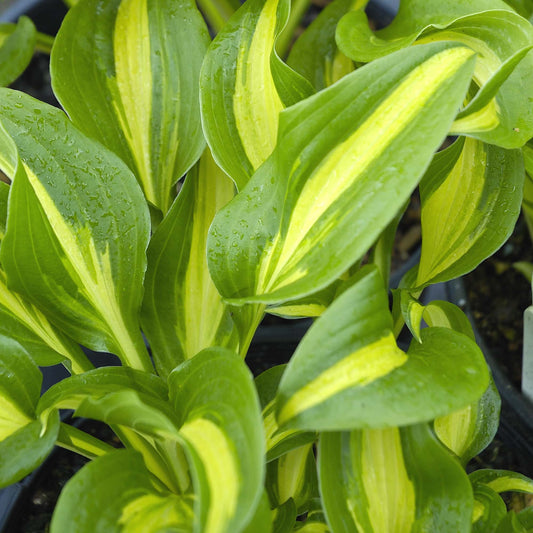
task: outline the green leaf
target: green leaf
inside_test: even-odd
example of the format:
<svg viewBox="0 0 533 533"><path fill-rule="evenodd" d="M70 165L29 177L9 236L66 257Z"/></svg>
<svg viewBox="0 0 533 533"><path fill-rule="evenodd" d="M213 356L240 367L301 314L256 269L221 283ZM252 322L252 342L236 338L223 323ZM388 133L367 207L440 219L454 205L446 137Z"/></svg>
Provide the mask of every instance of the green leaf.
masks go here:
<svg viewBox="0 0 533 533"><path fill-rule="evenodd" d="M76 341L94 350L115 352L124 364L149 371L152 366L139 329L138 316L142 295L142 282L146 265L145 252L149 236L149 215L145 200L132 174L116 156L75 129L62 112L16 91L1 89L0 121L4 129L0 131L0 166L14 179L11 187L7 229L0 251L2 265L7 275L8 287L18 292L45 312L48 318Z"/></svg>
<svg viewBox="0 0 533 533"><path fill-rule="evenodd" d="M5 234L7 217L8 197L10 188L8 184L0 180L0 242L4 238Z"/></svg>
<svg viewBox="0 0 533 533"><path fill-rule="evenodd" d="M488 385L489 374L482 353L474 342L465 335L446 328L426 328L421 331L421 343L413 342L407 354L398 348L392 332L392 319L388 309L388 298L381 279L375 267L362 268L353 286L344 292L315 323L300 343L281 380L276 401L278 423L282 429L300 429L324 431L371 427L376 428L410 424L430 420L466 406L480 397Z"/></svg>
<svg viewBox="0 0 533 533"><path fill-rule="evenodd" d="M67 484L61 494L51 522L51 533L69 531L73 533L134 533L140 531L168 531L183 533L190 531L193 519L192 504L189 498L155 490L140 454L131 450L117 450L93 461L80 470Z"/></svg>
<svg viewBox="0 0 533 533"><path fill-rule="evenodd" d="M265 446L259 402L252 377L244 362L235 354L221 348L213 348L202 352L178 367L171 373L168 379L171 401L182 425L180 431L190 463L197 498L195 502L195 531L209 533L215 531L240 531L253 517L263 492Z"/></svg>
<svg viewBox="0 0 533 533"><path fill-rule="evenodd" d="M421 256L416 285L420 288L436 282L446 281L463 275L474 269L478 264L491 255L505 242L512 232L519 214L524 175L521 153L517 150L506 150L468 138L461 138L448 149L436 155L420 185L422 207L421 220L423 238Z"/></svg>
<svg viewBox="0 0 533 533"><path fill-rule="evenodd" d="M36 407L39 397L42 379L42 375L37 366L28 353L16 341L0 336L0 487L4 487L21 479L44 461L53 448L59 429L59 419L57 410L52 411L47 417L37 420Z"/></svg>
<svg viewBox="0 0 533 533"><path fill-rule="evenodd" d="M499 524L495 531L497 533L529 533L522 525L517 517L516 513L513 511L509 511L507 514Z"/></svg>
<svg viewBox="0 0 533 533"><path fill-rule="evenodd" d="M317 436L315 432L305 432L292 429L280 430L276 417L276 403L275 401L276 393L286 365L278 365L267 370L258 376L255 381L258 394L261 402L263 422L264 427L267 453L266 458L267 462L272 461L281 456L306 444L314 442Z"/></svg>
<svg viewBox="0 0 533 533"><path fill-rule="evenodd" d="M253 173L271 153L276 143L279 113L285 107L312 93L311 85L281 62L274 49L276 38L288 19L290 3L286 0L250 0L243 5L230 19L212 43L206 55L201 71L200 90L202 117L205 136L217 163L235 182L239 190L243 188Z"/></svg>
<svg viewBox="0 0 533 533"><path fill-rule="evenodd" d="M91 0L77 4L69 11L57 36L51 59L53 90L77 127L118 154L135 173L149 202L166 213L175 194L171 187L200 157L205 145L201 128L198 95L199 71L209 40L206 25L192 0L162 0L155 4L146 0Z"/></svg>
<svg viewBox="0 0 533 533"><path fill-rule="evenodd" d="M525 217L529 233L533 241L533 144L531 141L522 148L526 173L523 192L522 211Z"/></svg>
<svg viewBox="0 0 533 533"><path fill-rule="evenodd" d="M465 92L473 68L471 52L467 48L439 43L402 51L366 66L345 77L333 86L285 110L281 115L278 142L272 156L260 167L246 187L215 217L208 241L208 264L215 284L223 296L237 303L250 302L278 303L312 294L332 283L364 254L404 204L443 138Z"/></svg>
<svg viewBox="0 0 533 533"><path fill-rule="evenodd" d="M434 430L439 439L452 451L458 456L464 466L474 457L480 453L491 443L495 436L498 428L501 403L500 396L491 377L489 385L481 398L477 401L458 411L436 419L434 423Z"/></svg>
<svg viewBox="0 0 533 533"><path fill-rule="evenodd" d="M335 30L338 22L344 14L355 8L359 4L359 0L335 0L323 9L299 38L295 41L286 63L312 83L316 90L321 90L331 85L347 74L354 70L353 62L338 50L335 40Z"/></svg>
<svg viewBox="0 0 533 533"><path fill-rule="evenodd" d="M506 505L498 493L483 484L476 484L473 486L474 494L474 510L472 520L472 533L491 533L496 531L499 523L503 520L506 515Z"/></svg>
<svg viewBox="0 0 533 533"><path fill-rule="evenodd" d="M158 371L167 376L176 366L209 346L226 346L237 349L239 344L238 334L231 316L231 310L222 300L209 275L205 252L208 229L216 212L234 196L234 184L218 167L207 150L194 168L189 173L177 199L151 239L148 251L148 264L142 313L142 327L151 347ZM202 316L202 321L194 318Z"/></svg>
<svg viewBox="0 0 533 533"><path fill-rule="evenodd" d="M521 492L531 494L533 493L533 480L521 474L515 472L504 470L482 469L471 473L469 477L473 485L483 483L493 490L498 493L509 491Z"/></svg>
<svg viewBox="0 0 533 533"><path fill-rule="evenodd" d="M381 430L363 430L341 433L329 432L321 434L319 442L319 480L323 503L329 526L334 533L361 531L366 533L426 531L438 532L469 531L473 504L472 491L466 475L460 466L434 437L427 424L402 428L393 428Z"/></svg>
<svg viewBox="0 0 533 533"><path fill-rule="evenodd" d="M340 49L355 61L370 61L410 45L438 41L451 41L465 44L475 50L478 54L474 79L479 91L451 128L454 133L468 134L480 140L506 148L516 148L522 146L533 134L533 113L530 104L532 81L533 54L527 54L533 44L533 29L529 23L517 14L506 4L498 0L481 0L457 3L452 7L435 1L411 0L401 4L397 17L390 26L374 33L370 30L365 14L361 10L348 13L339 23L337 36Z"/></svg>
<svg viewBox="0 0 533 533"><path fill-rule="evenodd" d="M14 30L10 24L0 24L0 86L4 87L9 85L17 79L24 71L29 64L32 58L36 41L36 30L34 25L29 18L23 16L19 18Z"/></svg>
<svg viewBox="0 0 533 533"><path fill-rule="evenodd" d="M318 489L316 471L316 462L313 451L313 442L292 450L267 464L267 470L266 487L273 507L280 507L290 500L294 501L298 516L308 511L311 500L318 496Z"/></svg>
<svg viewBox="0 0 533 533"><path fill-rule="evenodd" d="M266 492L264 492L254 515L246 527L242 531L242 533L275 533L272 529L272 513Z"/></svg>

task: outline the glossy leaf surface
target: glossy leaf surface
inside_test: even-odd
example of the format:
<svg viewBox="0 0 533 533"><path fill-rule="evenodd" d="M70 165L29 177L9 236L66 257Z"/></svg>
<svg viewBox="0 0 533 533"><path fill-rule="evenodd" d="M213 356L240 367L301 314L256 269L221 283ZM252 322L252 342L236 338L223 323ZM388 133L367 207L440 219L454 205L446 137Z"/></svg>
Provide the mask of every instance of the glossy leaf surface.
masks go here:
<svg viewBox="0 0 533 533"><path fill-rule="evenodd" d="M418 287L455 278L467 273L492 254L505 242L512 232L519 214L524 175L523 163L520 150L506 150L472 139L464 138L457 141L448 149L436 155L420 185L422 207L421 220L423 238L421 258L416 283Z"/></svg>
<svg viewBox="0 0 533 533"><path fill-rule="evenodd" d="M1 145L0 163L8 175L15 178L11 188L7 230L1 246L1 261L6 273L8 286L20 293L46 312L48 317L75 340L95 350L115 352L128 365L149 370L151 366L138 325L138 318L146 260L145 254L149 233L149 217L146 203L133 175L116 156L75 129L62 112L20 93L5 89L1 93L0 120L3 127Z"/></svg>
<svg viewBox="0 0 533 533"><path fill-rule="evenodd" d="M451 41L460 42L473 48L478 54L474 79L479 91L459 117L452 128L453 133L466 133L478 139L507 148L521 147L533 134L533 113L530 107L533 55L528 53L533 43L533 27L502 1L477 0L473 2L456 2L452 7L436 1L410 0L402 3L397 16L389 26L374 33L370 29L364 12L360 10L349 13L340 21L337 35L339 46L344 53L356 61L369 61L410 45L438 41Z"/></svg>
<svg viewBox="0 0 533 533"><path fill-rule="evenodd" d="M281 381L276 402L278 424L284 429L335 430L371 427L375 428L396 426L426 421L464 407L481 396L488 385L488 370L480 349L465 335L443 327L427 328L421 331L421 343L414 341L407 354L398 348L392 332L392 319L389 312L387 295L377 269L368 267L362 270L353 286L336 299L332 305L315 323L304 338L293 356Z"/></svg>
<svg viewBox="0 0 533 533"><path fill-rule="evenodd" d="M440 532L469 530L473 504L472 491L466 475L460 465L439 443L425 424L398 429L394 428L382 430L363 430L341 433L322 433L319 442L319 481L323 504L327 519L333 533L366 533L428 531Z"/></svg>
<svg viewBox="0 0 533 533"><path fill-rule="evenodd" d="M440 43L406 50L372 63L345 77L335 85L281 113L279 136L275 151L254 175L244 190L215 217L208 241L209 268L215 284L223 296L236 302L255 302L276 303L305 296L323 288L335 280L363 255L405 202L441 141L464 94L472 72L472 52L468 49Z"/></svg>
<svg viewBox="0 0 533 533"><path fill-rule="evenodd" d="M172 186L198 159L205 145L201 129L198 96L198 76L209 38L205 23L191 0L149 2L145 0L93 0L78 3L68 12L53 49L51 67L54 91L76 126L89 136L101 142L120 156L135 173L149 202L165 213L173 198Z"/></svg>
<svg viewBox="0 0 533 533"><path fill-rule="evenodd" d="M271 153L276 143L280 111L287 105L294 103L313 92L310 84L284 64L274 52L275 39L287 21L290 4L287 0L250 0L243 5L228 22L215 39L209 49L202 67L200 86L202 117L205 135L217 163L235 182L239 191L243 188L253 173Z"/></svg>

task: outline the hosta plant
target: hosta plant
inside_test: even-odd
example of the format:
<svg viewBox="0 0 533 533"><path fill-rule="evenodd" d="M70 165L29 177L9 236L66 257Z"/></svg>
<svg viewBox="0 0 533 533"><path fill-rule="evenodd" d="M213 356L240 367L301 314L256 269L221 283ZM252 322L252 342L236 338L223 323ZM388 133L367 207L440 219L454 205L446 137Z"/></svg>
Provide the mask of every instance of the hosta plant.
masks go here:
<svg viewBox="0 0 533 533"><path fill-rule="evenodd" d="M201 13L190 0L81 0L70 9L51 48L51 80L62 111L8 88L0 90L0 167L10 183L0 183L0 482L3 487L19 480L42 463L56 444L91 459L65 486L52 519L51 532L290 532L531 531L533 513L508 513L499 493L510 490L532 491L533 481L508 471L479 470L467 476L464 466L492 440L498 423L499 398L465 315L451 303L420 300L426 286L464 274L498 249L513 229L520 209L525 174L521 146L533 135L533 28L524 15L528 2L404 0L392 25L373 35L364 13L365 0L334 0L293 44L291 35L306 2L282 0L247 0L243 5L203 0ZM245 362L253 335L265 314L316 319L287 365L275 366L254 379ZM412 192L419 186L422 203L422 248L420 264L407 274L389 302L388 283L393 236ZM124 445L119 450L62 421L62 409L107 423ZM42 366L61 364L72 374L40 395ZM117 355L122 365L95 368L81 347ZM413 334L410 346L402 350L396 340L405 323ZM5 31L37 36L23 20ZM455 140L446 150L438 150L449 134ZM14 73L24 61L12 55Z"/></svg>

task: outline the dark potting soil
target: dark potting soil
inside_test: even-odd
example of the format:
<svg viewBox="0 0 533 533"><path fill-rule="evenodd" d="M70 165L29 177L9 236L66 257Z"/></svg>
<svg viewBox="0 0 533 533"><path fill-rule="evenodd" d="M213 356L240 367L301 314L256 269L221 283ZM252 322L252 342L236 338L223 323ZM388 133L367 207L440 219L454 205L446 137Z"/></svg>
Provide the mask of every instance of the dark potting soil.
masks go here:
<svg viewBox="0 0 533 533"><path fill-rule="evenodd" d="M532 302L531 284L524 275L513 267L513 263L521 261L533 262L533 246L524 220L520 219L515 231L506 244L495 254L464 279L470 308L477 327L484 338L493 355L497 358L500 366L519 391L521 385L523 334L523 312Z"/></svg>

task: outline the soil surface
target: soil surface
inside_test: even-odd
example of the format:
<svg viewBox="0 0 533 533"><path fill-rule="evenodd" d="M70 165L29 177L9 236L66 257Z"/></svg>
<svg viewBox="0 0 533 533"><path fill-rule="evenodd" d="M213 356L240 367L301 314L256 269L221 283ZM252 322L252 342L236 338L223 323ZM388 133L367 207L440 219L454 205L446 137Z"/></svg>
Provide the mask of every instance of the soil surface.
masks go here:
<svg viewBox="0 0 533 533"><path fill-rule="evenodd" d="M483 263L472 273L464 278L470 308L477 326L500 365L519 391L521 387L523 312L532 302L531 284L524 275L513 267L513 263L521 261L533 262L533 246L525 223L521 218L515 231L506 244L495 254Z"/></svg>

